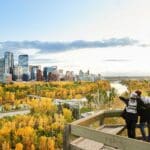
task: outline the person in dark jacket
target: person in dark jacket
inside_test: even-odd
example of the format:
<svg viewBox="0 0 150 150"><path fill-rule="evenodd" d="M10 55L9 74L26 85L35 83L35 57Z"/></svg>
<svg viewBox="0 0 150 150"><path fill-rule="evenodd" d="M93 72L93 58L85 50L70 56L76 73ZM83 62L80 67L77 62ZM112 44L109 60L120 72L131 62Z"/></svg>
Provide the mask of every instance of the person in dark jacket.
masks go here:
<svg viewBox="0 0 150 150"><path fill-rule="evenodd" d="M145 123L147 123L148 131L148 141L150 141L150 97L145 97L141 96L142 92L138 90L134 92L137 93L138 96L144 104L145 105L144 108L145 109L143 109L139 112L140 118L140 129L142 134L143 140L147 140L146 137L145 128L144 130L145 126Z"/></svg>
<svg viewBox="0 0 150 150"><path fill-rule="evenodd" d="M132 92L129 98L120 97L122 96L119 97L126 105L124 112L124 115L123 115L126 122L128 137L133 138L135 138L136 135L135 134L136 125L138 118L138 110L139 110L141 106L140 102L141 104L141 100L138 97L137 93L133 92L133 94Z"/></svg>

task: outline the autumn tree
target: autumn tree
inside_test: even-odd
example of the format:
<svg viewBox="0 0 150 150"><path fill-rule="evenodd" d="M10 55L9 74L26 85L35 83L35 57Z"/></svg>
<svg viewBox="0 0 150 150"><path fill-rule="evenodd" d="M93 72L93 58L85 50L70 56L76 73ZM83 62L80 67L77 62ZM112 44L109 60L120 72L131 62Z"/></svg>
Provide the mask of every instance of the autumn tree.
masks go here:
<svg viewBox="0 0 150 150"><path fill-rule="evenodd" d="M22 143L17 143L15 149L16 150L23 150L23 146Z"/></svg>

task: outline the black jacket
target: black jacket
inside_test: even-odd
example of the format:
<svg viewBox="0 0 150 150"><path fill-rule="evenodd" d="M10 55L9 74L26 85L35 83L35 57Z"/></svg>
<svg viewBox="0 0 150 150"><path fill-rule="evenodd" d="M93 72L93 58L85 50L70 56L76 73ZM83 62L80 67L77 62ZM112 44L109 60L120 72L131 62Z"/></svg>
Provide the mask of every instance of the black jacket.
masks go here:
<svg viewBox="0 0 150 150"><path fill-rule="evenodd" d="M150 104L145 104L145 109L143 109L143 111L141 112L142 116L141 114L141 118L140 122L150 121Z"/></svg>

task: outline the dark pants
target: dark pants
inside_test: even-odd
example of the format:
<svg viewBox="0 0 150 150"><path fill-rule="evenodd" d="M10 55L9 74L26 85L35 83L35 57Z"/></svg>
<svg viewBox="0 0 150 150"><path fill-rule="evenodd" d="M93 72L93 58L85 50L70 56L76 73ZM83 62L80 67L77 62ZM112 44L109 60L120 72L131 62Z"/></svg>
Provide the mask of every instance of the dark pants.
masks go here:
<svg viewBox="0 0 150 150"><path fill-rule="evenodd" d="M148 141L150 141L150 120L147 121L148 131Z"/></svg>
<svg viewBox="0 0 150 150"><path fill-rule="evenodd" d="M140 122L140 128L143 140L147 140L146 139L145 126L145 122Z"/></svg>
<svg viewBox="0 0 150 150"><path fill-rule="evenodd" d="M131 138L135 138L136 135L135 135L136 121L134 120L126 120L127 129L128 137Z"/></svg>
<svg viewBox="0 0 150 150"><path fill-rule="evenodd" d="M148 131L148 141L150 141L150 120L145 120L145 122L142 118L140 121L140 128L143 139L144 140L146 140L145 125L145 123L147 123Z"/></svg>

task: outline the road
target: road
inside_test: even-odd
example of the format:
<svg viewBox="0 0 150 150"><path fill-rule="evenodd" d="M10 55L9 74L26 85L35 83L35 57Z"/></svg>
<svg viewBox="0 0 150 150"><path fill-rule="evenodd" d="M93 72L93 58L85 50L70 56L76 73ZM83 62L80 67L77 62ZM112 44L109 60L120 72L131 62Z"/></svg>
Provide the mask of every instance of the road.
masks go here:
<svg viewBox="0 0 150 150"><path fill-rule="evenodd" d="M21 110L23 111L18 111L10 112L0 113L0 118L11 116L20 115L29 114L30 112L30 110Z"/></svg>

